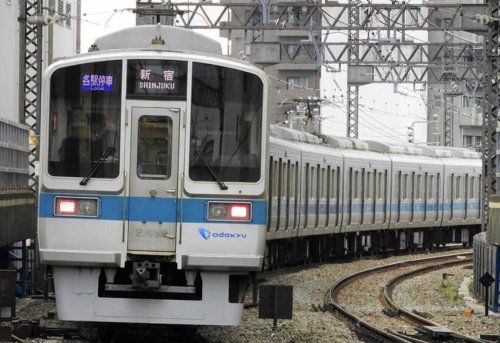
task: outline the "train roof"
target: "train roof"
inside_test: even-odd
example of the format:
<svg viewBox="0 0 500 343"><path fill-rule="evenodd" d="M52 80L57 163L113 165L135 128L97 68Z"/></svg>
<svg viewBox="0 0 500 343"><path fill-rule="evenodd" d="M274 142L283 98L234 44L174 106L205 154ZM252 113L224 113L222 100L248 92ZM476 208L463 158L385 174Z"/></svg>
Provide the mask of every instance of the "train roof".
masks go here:
<svg viewBox="0 0 500 343"><path fill-rule="evenodd" d="M325 144L330 147L338 149L352 149L353 147L353 142L346 138L342 137L332 136L326 135L322 135L321 138L323 139Z"/></svg>
<svg viewBox="0 0 500 343"><path fill-rule="evenodd" d="M477 159L480 157L478 153L469 149L465 148L445 147L408 144L401 144L397 145L383 142L369 140L365 141L357 139L327 135L322 134L318 136L308 133L287 127L275 125L271 125L271 135L278 138L290 141L327 146L333 148L343 150L354 150L394 155L419 156L435 158L458 159Z"/></svg>
<svg viewBox="0 0 500 343"><path fill-rule="evenodd" d="M297 142L313 144L320 144L322 140L318 137L309 133L292 129L291 128L275 125L271 125L270 129L271 135L275 136L275 137L284 139Z"/></svg>
<svg viewBox="0 0 500 343"><path fill-rule="evenodd" d="M188 29L177 27L157 25L140 25L142 26L129 27L97 38L92 46L87 53L82 53L77 55L63 56L54 60L54 62L66 62L70 63L74 61L82 62L88 60L95 60L103 58L114 58L123 56L132 57L142 55L153 55L163 59L162 53L177 54L174 58L188 58L184 55L194 54L203 59L207 58L207 63L212 63L227 62L231 64L237 64L257 70L263 75L265 74L262 69L247 61L228 56L222 54L222 49L219 42L211 38L199 33ZM158 37L158 31L162 42L159 44L152 44L153 40ZM264 78L268 79L267 74Z"/></svg>
<svg viewBox="0 0 500 343"><path fill-rule="evenodd" d="M216 40L194 31L177 27L161 25L140 25L142 26L129 27L97 38L90 51L115 50L145 49L164 50L181 50L218 55L222 55L222 49L220 43Z"/></svg>

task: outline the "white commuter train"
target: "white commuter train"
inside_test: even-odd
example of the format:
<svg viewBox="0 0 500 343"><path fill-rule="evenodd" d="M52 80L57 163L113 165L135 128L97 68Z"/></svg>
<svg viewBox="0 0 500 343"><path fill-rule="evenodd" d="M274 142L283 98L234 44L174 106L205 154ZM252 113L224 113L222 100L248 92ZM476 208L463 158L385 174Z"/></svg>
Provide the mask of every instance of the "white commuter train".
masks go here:
<svg viewBox="0 0 500 343"><path fill-rule="evenodd" d="M241 317L247 273L260 270L264 261L270 267L328 259L339 255L369 253L422 246L430 247L451 242L469 243L480 222L481 163L476 153L464 149L393 145L326 136L321 137L266 123L269 81L263 71L243 62L221 56L218 43L192 32L176 28L141 26L106 36L96 41L95 52L58 61L44 75L41 121L39 223L40 256L43 262L53 266L59 319L65 320L206 325L238 325Z"/></svg>
<svg viewBox="0 0 500 343"><path fill-rule="evenodd" d="M267 166L266 162L268 137L267 112L269 81L265 73L250 64L222 56L219 43L192 31L169 27L142 26L124 30L98 39L93 47L94 52L60 60L51 65L44 74L41 120L39 216L39 240L41 261L53 267L59 319L77 321L153 323L202 325L239 325L243 308L244 283L250 271L260 270L263 262L266 234Z"/></svg>

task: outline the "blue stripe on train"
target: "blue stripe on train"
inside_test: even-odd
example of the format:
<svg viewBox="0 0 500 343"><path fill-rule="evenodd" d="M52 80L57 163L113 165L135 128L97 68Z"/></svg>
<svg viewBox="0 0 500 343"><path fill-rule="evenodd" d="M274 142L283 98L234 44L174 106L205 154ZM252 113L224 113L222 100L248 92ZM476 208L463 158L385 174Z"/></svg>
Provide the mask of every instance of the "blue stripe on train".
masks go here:
<svg viewBox="0 0 500 343"><path fill-rule="evenodd" d="M177 206L179 199L140 197L131 197L99 195L100 203L100 215L96 218L89 217L85 219L118 220L127 219L131 221L152 221L175 222L177 217L176 211L181 211ZM182 204L183 222L201 223L208 222L206 218L206 205L208 201L213 199L183 199ZM39 216L43 218L54 218L54 198L58 194L41 193L39 200ZM252 201L253 216L251 224L258 224L263 225L267 223L267 201L254 201ZM348 214L350 206L352 214L360 214L362 205L354 202L352 205L344 204L338 208ZM426 211L435 211L439 206L439 211L449 212L452 208L450 203L445 204L429 203ZM398 206L402 213L411 211L411 203L404 202L399 205L394 203L389 205L392 212L398 212ZM464 211L465 203L453 203L453 209L457 211ZM473 211L479 209L479 202L468 203L467 209ZM308 204L309 215L316 215L316 204ZM414 205L414 212L423 212L425 207L422 203ZM364 204L365 213L372 212L373 204ZM330 214L337 214L337 205L330 205ZM376 204L376 212L383 212L384 204ZM319 205L320 214L326 214L326 205ZM63 196L85 197L85 195L67 194L59 194ZM299 204L301 213L305 215L305 204Z"/></svg>
<svg viewBox="0 0 500 343"><path fill-rule="evenodd" d="M100 204L99 217L83 217L87 219L116 220L143 221L175 222L177 218L177 212L181 211L177 204L182 204L182 222L199 223L209 222L206 218L206 206L208 201L215 201L218 199L185 199L181 201L178 199L164 198L134 197L93 195L61 194L41 193L39 199L39 216L42 218L75 218L73 217L66 217L54 216L54 199L56 196L73 197L96 197L100 199ZM244 200L252 203L252 208L253 214L251 223L230 222L234 224L248 224L265 225L267 222L267 201ZM240 199L225 199L222 201L243 201Z"/></svg>
<svg viewBox="0 0 500 343"><path fill-rule="evenodd" d="M353 203L352 205L346 204L340 205L339 209L345 213L351 212L356 214L361 213L362 205L359 203ZM407 212L411 212L412 204L410 203L401 203L399 206L396 202L391 204L387 204L387 206L391 206L391 211L396 212L401 211L402 213ZM430 203L427 206L427 211L436 211L439 206L439 211L449 212L451 209L451 203L444 204ZM465 208L465 202L453 203L453 210L458 211L463 211ZM425 212L425 204L421 203L414 204L414 212ZM479 202L468 203L467 209L473 211L479 209ZM316 214L316 204L308 204L308 212L311 216ZM364 212L368 213L373 211L373 204L364 204ZM319 204L319 214L326 214L327 205L323 204ZM376 204L376 213L384 212L384 204ZM330 210L329 213L333 214L337 214L337 205L329 205ZM306 204L303 203L299 204L301 213L305 214ZM352 210L349 210L350 206Z"/></svg>

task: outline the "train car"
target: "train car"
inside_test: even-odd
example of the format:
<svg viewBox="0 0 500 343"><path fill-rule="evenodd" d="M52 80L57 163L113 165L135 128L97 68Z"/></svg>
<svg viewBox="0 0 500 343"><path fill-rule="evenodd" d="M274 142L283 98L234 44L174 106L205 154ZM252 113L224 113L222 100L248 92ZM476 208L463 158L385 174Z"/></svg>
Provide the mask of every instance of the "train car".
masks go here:
<svg viewBox="0 0 500 343"><path fill-rule="evenodd" d="M476 153L466 149L409 145L396 145L373 141L364 141L323 135L319 137L282 127L272 126L270 146L271 176L269 180L270 188L267 262L269 266L323 260L333 256L349 254L377 253L388 249L431 248L448 243L471 244L472 234L479 230L480 220L479 203L481 162ZM283 175L289 161L297 167L300 183L291 182ZM298 195L298 219L295 211L293 221L282 213L290 213L290 194ZM294 207L297 200L293 198Z"/></svg>
<svg viewBox="0 0 500 343"><path fill-rule="evenodd" d="M244 283L250 271L260 270L263 262L266 234L268 129L267 112L269 81L265 73L250 64L222 56L219 43L191 31L172 27L142 26L120 31L98 39L92 48L93 52L57 61L44 73L41 121L39 218L40 255L42 262L53 267L58 316L62 320L203 325L238 325L243 309Z"/></svg>
<svg viewBox="0 0 500 343"><path fill-rule="evenodd" d="M480 177L482 169L482 165L477 153L462 149L454 148L448 148L452 157L444 160L443 220L441 225L451 227L466 227L474 225L480 218L479 207L480 191ZM460 233L464 240L470 236L469 230Z"/></svg>

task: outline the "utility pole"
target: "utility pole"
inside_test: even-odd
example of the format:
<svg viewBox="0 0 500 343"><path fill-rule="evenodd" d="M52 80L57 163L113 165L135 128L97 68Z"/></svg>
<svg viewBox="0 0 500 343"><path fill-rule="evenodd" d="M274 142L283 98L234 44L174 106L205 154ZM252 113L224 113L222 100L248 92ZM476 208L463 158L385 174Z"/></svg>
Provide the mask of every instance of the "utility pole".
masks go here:
<svg viewBox="0 0 500 343"><path fill-rule="evenodd" d="M43 44L42 34L43 30L43 20L31 20L34 18L42 18L42 0L20 0L19 5L19 46L19 115L20 121L26 123L30 128L30 136L37 142L39 135L39 114L41 106L41 87ZM38 178L35 174L35 167L38 162L38 153L37 144L31 148L29 156L29 184L36 198L38 187Z"/></svg>
<svg viewBox="0 0 500 343"><path fill-rule="evenodd" d="M445 109L444 113L443 134L443 146L453 146L453 132L454 124L453 101L453 97L463 95L463 92L444 92L444 99Z"/></svg>

